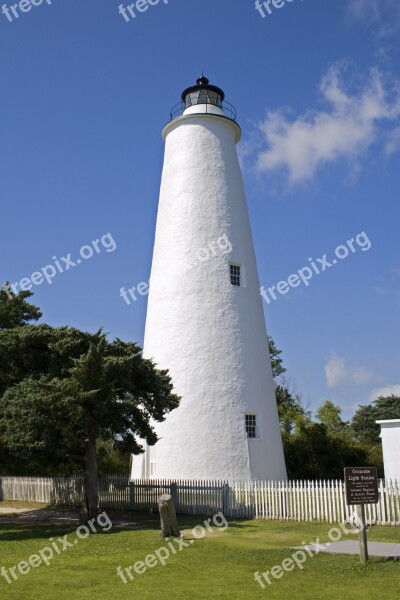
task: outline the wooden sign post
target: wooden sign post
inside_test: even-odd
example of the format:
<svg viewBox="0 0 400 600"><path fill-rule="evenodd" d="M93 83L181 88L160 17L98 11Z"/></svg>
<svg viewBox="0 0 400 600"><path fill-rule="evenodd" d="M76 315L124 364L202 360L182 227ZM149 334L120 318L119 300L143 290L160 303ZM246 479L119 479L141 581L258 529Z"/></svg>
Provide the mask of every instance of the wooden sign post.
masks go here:
<svg viewBox="0 0 400 600"><path fill-rule="evenodd" d="M376 504L379 500L377 469L374 467L349 467L344 469L344 474L346 494L346 501L348 505L357 505L357 518L360 529L360 560L364 566L368 560L368 553L365 512L365 504Z"/></svg>

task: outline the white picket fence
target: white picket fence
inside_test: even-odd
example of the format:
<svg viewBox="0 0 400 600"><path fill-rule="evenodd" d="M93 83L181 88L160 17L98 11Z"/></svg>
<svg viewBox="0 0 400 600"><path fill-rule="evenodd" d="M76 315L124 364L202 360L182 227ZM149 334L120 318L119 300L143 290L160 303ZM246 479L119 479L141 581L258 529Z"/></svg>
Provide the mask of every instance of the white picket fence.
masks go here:
<svg viewBox="0 0 400 600"><path fill-rule="evenodd" d="M252 518L296 521L301 522L312 521L332 523L339 522L351 522L355 519L354 508L346 504L343 482L339 481L225 482L218 481L174 480L138 480L130 481L128 476L108 475L99 479L100 504L103 509L127 509L141 511L157 510L157 498L164 493L171 493L178 514L212 515L221 510L226 517L241 518ZM84 476L68 477L58 477L48 478L26 477L0 477L0 499L40 502L48 504L79 507L82 501L84 486ZM378 504L366 505L366 516L368 524L400 526L400 483L381 480L379 484L380 498Z"/></svg>

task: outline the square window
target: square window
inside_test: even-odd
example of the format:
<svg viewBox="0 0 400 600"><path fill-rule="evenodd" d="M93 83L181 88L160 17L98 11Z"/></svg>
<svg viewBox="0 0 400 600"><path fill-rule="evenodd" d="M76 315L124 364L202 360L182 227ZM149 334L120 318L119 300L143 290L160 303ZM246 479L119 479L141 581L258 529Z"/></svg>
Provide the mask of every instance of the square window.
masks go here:
<svg viewBox="0 0 400 600"><path fill-rule="evenodd" d="M246 417L246 433L248 438L256 438L257 436L257 430L256 415L254 414L247 414Z"/></svg>
<svg viewBox="0 0 400 600"><path fill-rule="evenodd" d="M241 267L238 265L231 264L230 267L230 273L231 285L240 287L241 285Z"/></svg>

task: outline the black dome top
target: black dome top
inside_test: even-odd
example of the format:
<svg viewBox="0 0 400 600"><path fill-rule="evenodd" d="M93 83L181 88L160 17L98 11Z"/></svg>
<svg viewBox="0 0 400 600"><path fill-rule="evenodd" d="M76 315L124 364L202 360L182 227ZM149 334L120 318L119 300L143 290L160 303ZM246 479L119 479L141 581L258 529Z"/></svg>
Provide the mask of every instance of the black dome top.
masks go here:
<svg viewBox="0 0 400 600"><path fill-rule="evenodd" d="M206 90L213 92L219 95L222 101L224 100L225 94L222 89L216 86L209 84L209 80L203 75L196 80L196 84L184 90L181 96L182 101L186 103L186 98L189 94L197 91Z"/></svg>
<svg viewBox="0 0 400 600"><path fill-rule="evenodd" d="M197 78L196 83L199 85L207 85L209 84L209 80L203 75L198 79Z"/></svg>

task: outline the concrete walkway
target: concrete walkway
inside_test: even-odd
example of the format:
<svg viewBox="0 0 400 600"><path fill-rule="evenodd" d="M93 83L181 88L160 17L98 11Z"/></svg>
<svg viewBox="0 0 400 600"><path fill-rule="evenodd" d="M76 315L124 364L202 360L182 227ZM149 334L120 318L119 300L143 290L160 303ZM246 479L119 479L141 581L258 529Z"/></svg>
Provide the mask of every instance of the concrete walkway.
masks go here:
<svg viewBox="0 0 400 600"><path fill-rule="evenodd" d="M359 555L359 540L343 540L345 541L330 542L319 545L310 545L309 547L311 551L318 552L325 552L334 554ZM400 559L400 543L396 543L376 542L368 541L368 552L369 556L382 557L393 559ZM297 549L304 549L304 545L296 548Z"/></svg>

